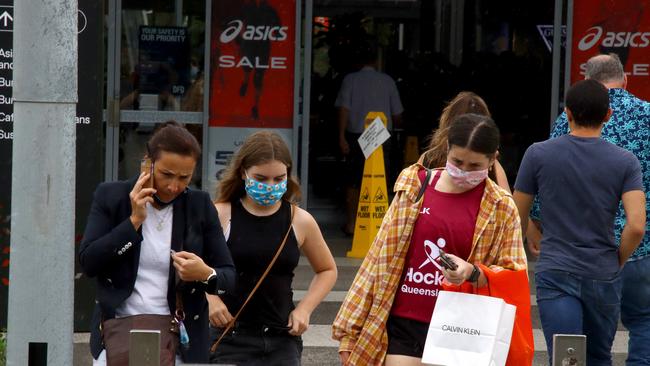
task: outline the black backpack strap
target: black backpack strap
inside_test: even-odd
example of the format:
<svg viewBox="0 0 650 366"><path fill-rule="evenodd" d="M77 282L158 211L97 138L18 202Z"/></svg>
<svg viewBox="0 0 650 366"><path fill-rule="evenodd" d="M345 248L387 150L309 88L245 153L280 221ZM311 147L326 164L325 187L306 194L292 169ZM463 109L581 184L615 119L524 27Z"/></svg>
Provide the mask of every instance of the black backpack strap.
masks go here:
<svg viewBox="0 0 650 366"><path fill-rule="evenodd" d="M422 198L429 183L430 177L431 179L432 170L428 168L424 168L426 169L426 175L424 180L419 191L415 202L417 202Z"/></svg>

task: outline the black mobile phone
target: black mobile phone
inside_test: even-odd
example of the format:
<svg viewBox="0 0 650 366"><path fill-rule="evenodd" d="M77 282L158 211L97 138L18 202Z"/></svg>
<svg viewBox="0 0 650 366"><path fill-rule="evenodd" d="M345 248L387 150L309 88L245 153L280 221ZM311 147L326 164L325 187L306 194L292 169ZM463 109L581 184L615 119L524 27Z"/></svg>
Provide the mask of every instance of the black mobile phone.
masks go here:
<svg viewBox="0 0 650 366"><path fill-rule="evenodd" d="M453 271L457 269L458 265L441 249L439 249L440 253L439 258L438 256L439 262L445 269Z"/></svg>

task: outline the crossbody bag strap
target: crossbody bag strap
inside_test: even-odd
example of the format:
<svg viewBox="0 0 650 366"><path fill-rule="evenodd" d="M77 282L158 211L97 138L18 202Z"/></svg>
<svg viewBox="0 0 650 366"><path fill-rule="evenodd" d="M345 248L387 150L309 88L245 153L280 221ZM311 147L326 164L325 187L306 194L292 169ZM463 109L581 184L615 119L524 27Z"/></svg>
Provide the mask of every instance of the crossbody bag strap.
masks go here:
<svg viewBox="0 0 650 366"><path fill-rule="evenodd" d="M418 202L423 196L429 183L430 177L431 179L432 170L428 168L424 168L426 169L426 176L421 186L416 199L415 202Z"/></svg>
<svg viewBox="0 0 650 366"><path fill-rule="evenodd" d="M213 344L210 349L210 353L214 353L217 347L220 343L224 337L232 329L238 318L243 311L246 306L258 289L270 271L283 249L286 243L292 228L295 211L294 205L292 203L291 208L291 217L289 226L279 247L266 269L238 311L235 315L233 319L225 329L217 340Z"/></svg>

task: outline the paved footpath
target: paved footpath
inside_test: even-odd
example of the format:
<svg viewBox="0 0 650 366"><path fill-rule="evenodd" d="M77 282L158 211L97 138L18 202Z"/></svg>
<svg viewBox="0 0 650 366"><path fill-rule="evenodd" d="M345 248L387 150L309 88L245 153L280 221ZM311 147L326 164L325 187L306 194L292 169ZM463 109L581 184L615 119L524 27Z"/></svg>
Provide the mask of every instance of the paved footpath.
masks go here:
<svg viewBox="0 0 650 366"><path fill-rule="evenodd" d="M303 337L304 347L302 364L306 366L339 365L337 351L338 343L331 339L331 325L362 260L346 258L345 253L351 248L351 239L343 235L339 229L341 213L324 210L317 210L310 210L317 220L336 260L339 275L338 280L333 290L312 314L310 327ZM547 354L534 293L534 277L532 273L535 262L531 262L531 297L535 345L535 366L547 365ZM299 301L304 295L307 290L313 274L306 258L302 257L294 279L294 300ZM88 333L77 333L75 337L75 366L86 366L92 364L88 350ZM627 352L628 332L619 324L613 348L615 366L623 366Z"/></svg>

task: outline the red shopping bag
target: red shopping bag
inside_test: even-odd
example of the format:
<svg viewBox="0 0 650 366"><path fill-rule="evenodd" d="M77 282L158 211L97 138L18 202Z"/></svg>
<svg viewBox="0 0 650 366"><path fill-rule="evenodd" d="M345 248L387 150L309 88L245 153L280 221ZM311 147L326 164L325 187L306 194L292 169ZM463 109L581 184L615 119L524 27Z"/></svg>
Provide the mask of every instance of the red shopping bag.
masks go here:
<svg viewBox="0 0 650 366"><path fill-rule="evenodd" d="M532 365L534 356L534 342L532 330L530 295L530 290L527 270L521 270L516 271L508 270L493 270L483 265L479 265L488 280L488 286L484 286L476 291L470 283L465 283L460 286L446 284L442 284L445 290L483 295L501 298L507 303L516 306L515 320L513 330L506 366L517 366Z"/></svg>

